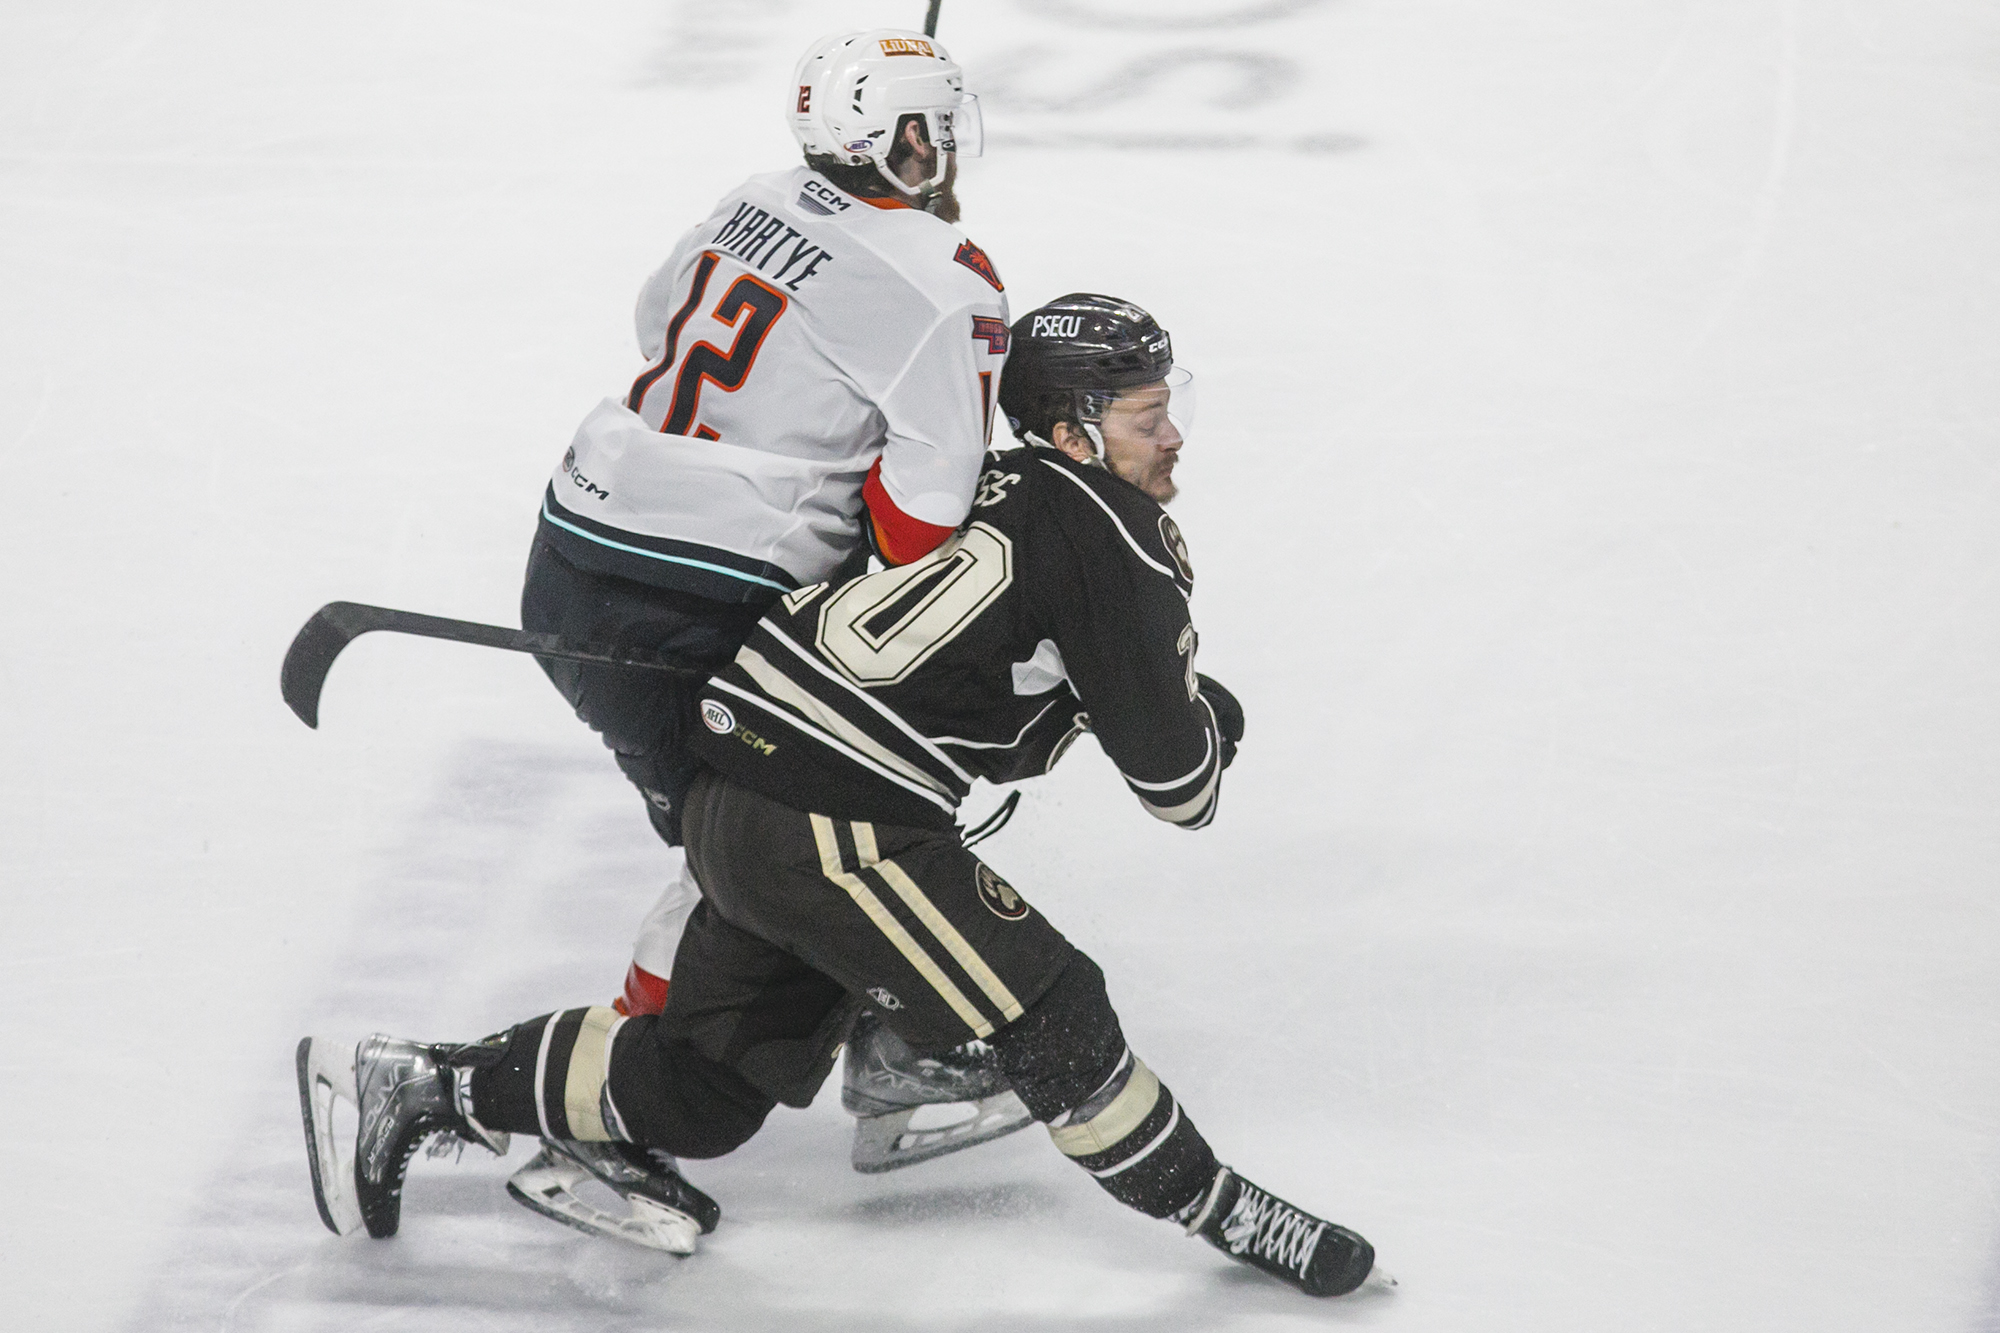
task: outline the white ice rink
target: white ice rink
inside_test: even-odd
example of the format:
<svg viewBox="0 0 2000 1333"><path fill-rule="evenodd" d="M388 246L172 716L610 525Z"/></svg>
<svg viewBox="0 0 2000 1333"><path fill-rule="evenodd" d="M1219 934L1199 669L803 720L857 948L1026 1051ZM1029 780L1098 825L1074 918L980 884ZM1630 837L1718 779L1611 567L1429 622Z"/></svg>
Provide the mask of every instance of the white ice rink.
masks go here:
<svg viewBox="0 0 2000 1333"><path fill-rule="evenodd" d="M556 1229L505 1199L501 1162L419 1163L397 1241L336 1240L311 1207L290 1059L307 1030L460 1038L615 993L632 928L673 867L623 779L526 658L375 635L340 660L312 733L278 699L278 659L305 615L335 597L510 623L540 488L581 415L640 369L628 312L639 282L726 187L793 159L779 110L790 61L822 30L922 18L922 0L294 3L7 0L0 7L0 450L21 491L0 532L0 1325L9 1330L1105 1330L1372 1328L1412 1333L2000 1331L2000 8L1973 0L947 0L941 33L988 97L989 155L965 170L966 229L994 256L1017 312L1079 287L1129 295L1161 316L1203 394L1176 512L1193 548L1204 666L1244 698L1250 728L1215 827L1193 836L1149 820L1090 746L1029 794L989 859L1105 967L1128 1030L1228 1162L1372 1237L1400 1292L1315 1304L1113 1204L1032 1130L985 1150L882 1178L853 1175L834 1095L690 1174L726 1211L701 1255L682 1262Z"/></svg>

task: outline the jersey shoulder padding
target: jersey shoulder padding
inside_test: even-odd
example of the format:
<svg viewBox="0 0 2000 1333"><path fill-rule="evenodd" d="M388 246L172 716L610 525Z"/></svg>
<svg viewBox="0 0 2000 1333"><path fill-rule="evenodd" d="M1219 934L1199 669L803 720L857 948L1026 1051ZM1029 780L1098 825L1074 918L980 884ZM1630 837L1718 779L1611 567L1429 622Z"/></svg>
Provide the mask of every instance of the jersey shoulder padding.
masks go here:
<svg viewBox="0 0 2000 1333"><path fill-rule="evenodd" d="M1023 495L1045 506L1052 519L1084 550L1105 549L1116 558L1130 559L1172 580L1184 597L1193 594L1193 574L1187 545L1176 523L1161 506L1136 487L1098 466L1081 463L1054 449L1032 446L989 456L989 467L994 459L1008 460L1005 471L1035 478Z"/></svg>

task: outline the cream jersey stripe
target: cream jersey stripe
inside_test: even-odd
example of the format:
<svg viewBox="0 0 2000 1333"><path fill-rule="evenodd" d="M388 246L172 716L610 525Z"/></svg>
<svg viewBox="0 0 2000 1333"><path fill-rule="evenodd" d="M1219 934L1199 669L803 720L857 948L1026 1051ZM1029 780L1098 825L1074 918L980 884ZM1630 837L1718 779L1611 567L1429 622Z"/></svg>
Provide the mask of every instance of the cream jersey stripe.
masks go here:
<svg viewBox="0 0 2000 1333"><path fill-rule="evenodd" d="M844 868L832 819L811 813L811 821L825 876L844 890L967 1025L979 1039L990 1035L996 1028L976 1008L861 879Z"/></svg>
<svg viewBox="0 0 2000 1333"><path fill-rule="evenodd" d="M1143 1062L1136 1060L1125 1087L1101 1112L1085 1121L1060 1127L1051 1126L1049 1132L1056 1146L1067 1156L1082 1157L1104 1152L1122 1141L1140 1126L1156 1105L1161 1089L1158 1079Z"/></svg>
<svg viewBox="0 0 2000 1333"><path fill-rule="evenodd" d="M887 767L940 793L949 792L945 785L869 736L823 701L802 687L751 647L745 645L737 654L736 663L773 699L786 704L806 718Z"/></svg>
<svg viewBox="0 0 2000 1333"><path fill-rule="evenodd" d="M564 1103L570 1138L583 1141L605 1142L614 1139L602 1116L601 1099L607 1076L607 1056L610 1034L621 1019L616 1010L606 1007L592 1007L586 1010L576 1038L571 1048L564 1090Z"/></svg>
<svg viewBox="0 0 2000 1333"><path fill-rule="evenodd" d="M968 784L974 781L974 775L964 770L939 748L933 741L916 730L904 719L867 692L831 669L813 653L806 650L768 620L761 627L807 666L864 703Z"/></svg>
<svg viewBox="0 0 2000 1333"><path fill-rule="evenodd" d="M537 1055L534 1086L536 1114L544 1136L557 1137L547 1123L545 1092L547 1061L555 1025L561 1014L561 1010L550 1015L544 1024Z"/></svg>
<svg viewBox="0 0 2000 1333"><path fill-rule="evenodd" d="M1011 1022L1023 1015L1023 1008L1011 991L956 928L939 910L908 873L893 861L880 859L872 825L865 822L850 823L861 870L873 870L881 876L998 1008L1004 1021Z"/></svg>
<svg viewBox="0 0 2000 1333"><path fill-rule="evenodd" d="M861 766L919 797L949 814L955 812L955 805L937 792L917 785L855 750L832 735L822 730L767 695L754 694L716 676L709 681L709 688L724 692L767 711L778 717L804 734L845 756Z"/></svg>

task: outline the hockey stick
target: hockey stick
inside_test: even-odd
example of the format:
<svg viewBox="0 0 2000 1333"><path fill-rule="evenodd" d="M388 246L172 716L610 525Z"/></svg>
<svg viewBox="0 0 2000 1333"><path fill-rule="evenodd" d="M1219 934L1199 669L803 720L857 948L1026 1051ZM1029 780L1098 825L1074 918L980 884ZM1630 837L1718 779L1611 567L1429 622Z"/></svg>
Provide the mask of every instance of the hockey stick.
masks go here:
<svg viewBox="0 0 2000 1333"><path fill-rule="evenodd" d="M364 633L381 630L522 652L544 657L661 671L701 679L713 673L669 656L599 644L565 642L555 636L350 602L332 602L322 607L304 624L286 653L281 673L281 690L286 703L307 726L317 728L317 708L325 680L337 656L354 639Z"/></svg>
<svg viewBox="0 0 2000 1333"><path fill-rule="evenodd" d="M927 15L924 28L924 32L927 37L935 37L938 25L941 0L929 0Z"/></svg>

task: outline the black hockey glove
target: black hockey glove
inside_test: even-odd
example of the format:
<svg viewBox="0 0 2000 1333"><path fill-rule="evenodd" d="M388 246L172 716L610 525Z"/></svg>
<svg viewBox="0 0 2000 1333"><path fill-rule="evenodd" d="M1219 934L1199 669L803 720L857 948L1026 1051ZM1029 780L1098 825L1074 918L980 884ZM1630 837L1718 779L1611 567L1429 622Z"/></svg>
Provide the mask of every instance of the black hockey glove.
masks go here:
<svg viewBox="0 0 2000 1333"><path fill-rule="evenodd" d="M1243 708L1232 693L1211 677L1197 673L1197 680L1200 694L1208 703L1216 718L1222 741L1222 765L1225 769L1233 762L1238 744L1244 736L1245 721Z"/></svg>

